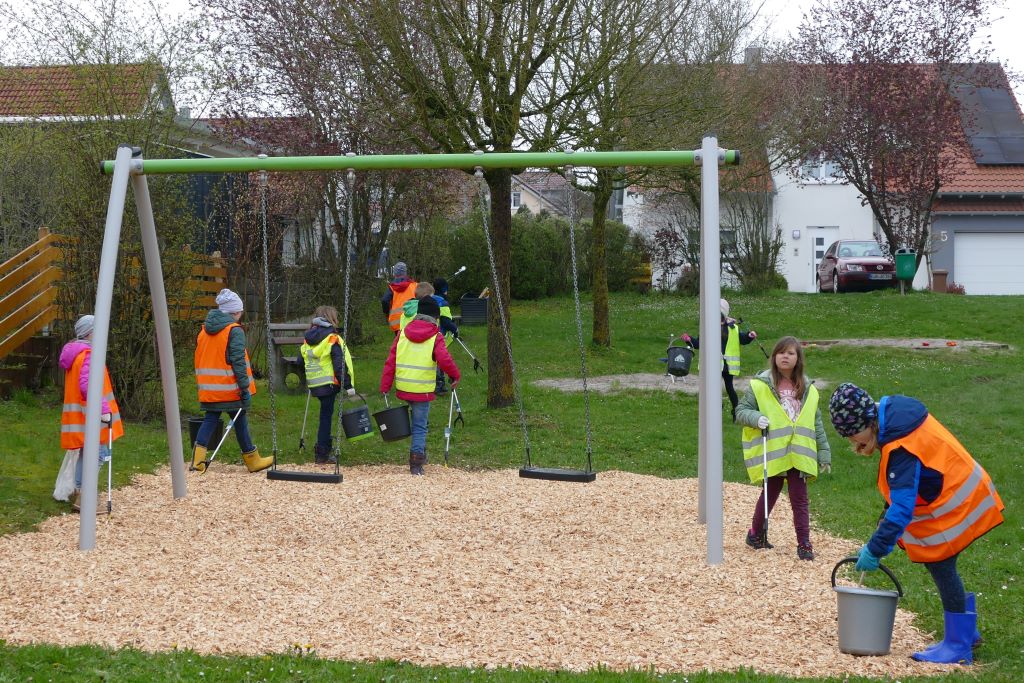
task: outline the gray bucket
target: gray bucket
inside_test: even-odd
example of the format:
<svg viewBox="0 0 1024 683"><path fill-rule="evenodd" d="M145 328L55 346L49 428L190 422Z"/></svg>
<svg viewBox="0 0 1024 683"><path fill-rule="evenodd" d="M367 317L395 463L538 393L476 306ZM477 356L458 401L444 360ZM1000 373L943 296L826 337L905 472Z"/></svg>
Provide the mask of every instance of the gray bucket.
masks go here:
<svg viewBox="0 0 1024 683"><path fill-rule="evenodd" d="M858 558L854 556L842 559L834 567L831 578L832 587L837 596L839 650L844 653L856 655L886 655L890 652L893 628L899 598L903 596L902 588L896 578L888 568L880 564L879 568L895 583L896 590L880 590L861 587L836 586L836 574L840 566L846 563L856 562Z"/></svg>

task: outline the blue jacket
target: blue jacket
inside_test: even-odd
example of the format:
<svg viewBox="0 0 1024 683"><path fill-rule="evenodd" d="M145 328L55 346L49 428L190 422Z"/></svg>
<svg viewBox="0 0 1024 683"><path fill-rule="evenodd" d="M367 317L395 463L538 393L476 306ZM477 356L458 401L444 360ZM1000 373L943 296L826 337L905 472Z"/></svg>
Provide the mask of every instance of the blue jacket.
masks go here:
<svg viewBox="0 0 1024 683"><path fill-rule="evenodd" d="M456 336L458 336L458 329L452 318L444 317L443 316L439 318L439 326L442 334L452 333ZM449 304L445 297L435 293L432 297L441 309L442 308L449 306Z"/></svg>
<svg viewBox="0 0 1024 683"><path fill-rule="evenodd" d="M867 544L870 552L877 557L884 557L890 553L912 519L914 509L918 497L927 502L935 501L943 489L943 474L925 466L915 454L900 446L890 454L886 474L889 485L891 500L878 527ZM910 434L920 426L928 416L927 408L919 400L901 395L883 396L879 404L879 447Z"/></svg>

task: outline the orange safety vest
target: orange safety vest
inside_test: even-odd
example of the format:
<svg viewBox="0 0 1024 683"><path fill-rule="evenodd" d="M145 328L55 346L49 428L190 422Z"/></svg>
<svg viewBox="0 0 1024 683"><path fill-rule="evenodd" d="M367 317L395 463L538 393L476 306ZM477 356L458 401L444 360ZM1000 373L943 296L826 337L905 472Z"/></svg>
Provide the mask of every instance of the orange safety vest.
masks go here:
<svg viewBox="0 0 1024 683"><path fill-rule="evenodd" d="M198 398L201 403L220 403L240 400L240 388L237 383L233 368L227 361L226 353L231 329L241 326L237 323L231 323L215 335L207 333L204 325L199 332L194 359L195 372L198 388ZM256 395L256 387L253 377L248 351L245 350L246 371L250 380L249 389L251 395Z"/></svg>
<svg viewBox="0 0 1024 683"><path fill-rule="evenodd" d="M403 307L406 302L414 297L415 291L418 283L411 280L405 290L399 292L392 289L392 301L387 320L391 330L395 332L400 330L400 323L403 312Z"/></svg>
<svg viewBox="0 0 1024 683"><path fill-rule="evenodd" d="M929 504L918 497L912 519L898 543L913 562L937 562L951 557L1003 522L1003 504L988 474L949 431L929 414L922 425L907 435L882 446L878 475L878 488L887 501L891 503L890 491L886 476L888 459L894 449L902 447L917 457L923 465L943 474L943 488L938 497Z"/></svg>
<svg viewBox="0 0 1024 683"><path fill-rule="evenodd" d="M65 449L76 449L83 448L85 443L86 413L85 397L81 395L78 381L86 356L91 353L91 349L83 349L74 360L71 367L65 374L65 379L61 433L61 447ZM102 444L109 444L111 428L114 441L122 436L124 432L118 405L114 397L108 372L104 367L103 398L108 402L111 415L111 424L109 428L101 424L100 439Z"/></svg>

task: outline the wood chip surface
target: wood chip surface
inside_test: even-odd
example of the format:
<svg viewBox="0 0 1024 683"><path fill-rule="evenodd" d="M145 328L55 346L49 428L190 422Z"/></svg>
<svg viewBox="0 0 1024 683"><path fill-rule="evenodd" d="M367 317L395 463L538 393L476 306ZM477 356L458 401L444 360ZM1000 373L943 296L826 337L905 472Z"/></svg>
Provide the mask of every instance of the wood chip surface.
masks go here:
<svg viewBox="0 0 1024 683"><path fill-rule="evenodd" d="M772 550L752 551L743 544L759 488L725 483L725 562L715 567L706 565L705 527L696 521L697 482L606 471L586 485L520 479L515 470L472 472L427 465L427 477L413 477L396 466L343 468L344 484L332 485L273 481L218 462L204 475L188 473L189 496L172 500L169 469L137 477L132 486L115 491L113 518L98 517L96 550L78 551L78 516L69 514L46 520L37 532L0 537L0 638L12 644L49 643L258 655L311 647L319 657L350 660L398 659L426 665L587 670L596 667L684 672L747 669L794 676L866 675L892 678L935 673L951 668L914 662L908 656L931 640L913 627L911 613L898 611L890 656L854 657L837 651L836 600L829 579L833 564L859 545L812 531L818 561L798 561L788 501L783 495L772 516Z"/></svg>

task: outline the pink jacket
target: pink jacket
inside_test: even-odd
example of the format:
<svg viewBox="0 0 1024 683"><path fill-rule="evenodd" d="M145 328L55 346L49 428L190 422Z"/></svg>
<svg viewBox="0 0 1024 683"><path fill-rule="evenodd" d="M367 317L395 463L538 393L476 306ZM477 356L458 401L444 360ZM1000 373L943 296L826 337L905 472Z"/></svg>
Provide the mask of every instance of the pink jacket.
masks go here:
<svg viewBox="0 0 1024 683"><path fill-rule="evenodd" d="M460 372L452 357L447 349L443 336L440 332L438 326L423 320L413 320L397 335L390 349L383 371L379 390L384 394L391 390L395 376L397 346L400 335L404 335L411 341L418 343L434 338L433 358L444 373L450 377L452 385L460 380ZM400 399L412 402L426 402L433 401L436 397L433 392L425 393L410 393L402 391L396 391L396 396Z"/></svg>
<svg viewBox="0 0 1024 683"><path fill-rule="evenodd" d="M80 394L82 405L86 404L91 354L91 346L88 341L77 339L65 344L60 354L59 365L66 373L70 370L77 356L84 350L87 354L83 362L78 380ZM110 409L108 401L103 399L101 414L109 413ZM72 378L66 378L66 382Z"/></svg>

